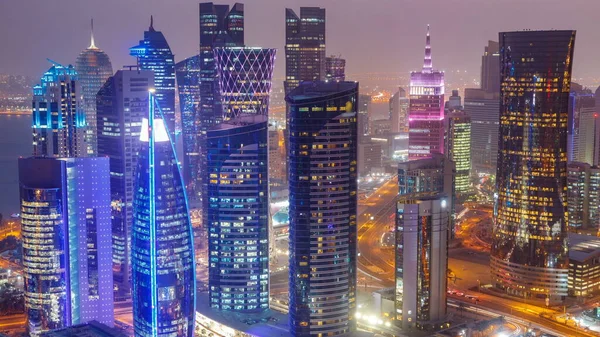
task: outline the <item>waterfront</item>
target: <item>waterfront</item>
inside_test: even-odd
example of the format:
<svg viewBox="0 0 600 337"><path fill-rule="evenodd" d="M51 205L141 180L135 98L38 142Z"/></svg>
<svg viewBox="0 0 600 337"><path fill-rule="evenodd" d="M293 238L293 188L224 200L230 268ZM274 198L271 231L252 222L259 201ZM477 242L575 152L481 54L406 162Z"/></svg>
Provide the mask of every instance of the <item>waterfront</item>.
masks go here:
<svg viewBox="0 0 600 337"><path fill-rule="evenodd" d="M19 193L17 159L21 156L30 156L32 151L31 118L29 115L19 115L0 114L0 189L3 191L0 194L0 211L6 219L11 214L19 211Z"/></svg>

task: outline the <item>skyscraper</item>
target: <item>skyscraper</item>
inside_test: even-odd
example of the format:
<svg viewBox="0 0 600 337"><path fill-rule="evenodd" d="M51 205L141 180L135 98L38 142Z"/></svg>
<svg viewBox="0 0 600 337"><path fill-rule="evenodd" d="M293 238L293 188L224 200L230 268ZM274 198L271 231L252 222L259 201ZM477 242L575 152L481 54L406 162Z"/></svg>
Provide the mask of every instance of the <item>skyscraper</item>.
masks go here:
<svg viewBox="0 0 600 337"><path fill-rule="evenodd" d="M233 48L215 48L214 52L218 73L220 93L225 121L209 130L207 136L208 165L207 170L208 191L209 271L209 286L211 307L220 310L243 312L262 312L269 308L269 190L268 167L268 109L275 55L275 49L249 48ZM234 190L229 185L237 186Z"/></svg>
<svg viewBox="0 0 600 337"><path fill-rule="evenodd" d="M222 123L209 131L207 136L208 156L208 195L210 205L208 209L209 233L209 287L211 307L220 310L242 312L260 312L269 309L269 208L268 169L268 120L265 114L253 115L241 115Z"/></svg>
<svg viewBox="0 0 600 337"><path fill-rule="evenodd" d="M214 48L214 55L219 77L219 84L223 115L224 120L229 120L241 115L267 115L269 104L269 98L276 51L275 49L252 48L232 48Z"/></svg>
<svg viewBox="0 0 600 337"><path fill-rule="evenodd" d="M568 105L575 38L575 31L522 31L500 33L501 99L496 202L494 213L493 241L491 251L491 277L494 286L516 296L546 298L552 303L560 302L567 293L568 261L567 232L567 152L567 131Z"/></svg>
<svg viewBox="0 0 600 337"><path fill-rule="evenodd" d="M110 157L110 183L113 259L113 270L115 289L115 296L117 300L130 297L131 228L133 221L133 209L135 169L140 143L139 138L142 120L148 113L148 90L154 87L154 73L148 70L124 69L118 71L104 83L97 96L98 156Z"/></svg>
<svg viewBox="0 0 600 337"><path fill-rule="evenodd" d="M142 70L152 70L154 73L154 87L156 91L156 98L163 112L171 138L175 140L175 67L174 56L162 32L155 30L153 26L153 17L151 16L150 26L148 30L144 32L144 39L140 40L139 44L129 49L130 55L136 57L139 69Z"/></svg>
<svg viewBox="0 0 600 337"><path fill-rule="evenodd" d="M359 97L359 102L357 118L357 130L358 138L359 142L363 142L367 138L366 136L370 134L370 128L369 111L371 108L372 99L370 95L360 94Z"/></svg>
<svg viewBox="0 0 600 337"><path fill-rule="evenodd" d="M217 47L244 47L244 5L239 3L234 4L230 9L229 5L216 5L211 2L199 3L200 39L200 102L198 116L199 120L198 139L198 152L202 154L206 153L206 135L209 129L223 121L219 84L217 76L217 67L215 61L213 49ZM196 184L196 196L202 200L202 209L208 209L208 199L201 197L207 188L207 182L203 181L206 176L205 168L207 167L206 156L200 155L199 166ZM207 218L203 212L203 225L207 227Z"/></svg>
<svg viewBox="0 0 600 337"><path fill-rule="evenodd" d="M326 74L326 79L336 81L345 81L345 70L346 60L340 56L336 56L332 55L332 56L326 58L325 64Z"/></svg>
<svg viewBox="0 0 600 337"><path fill-rule="evenodd" d="M77 157L87 156L87 149L85 138L87 126L80 93L81 88L77 73L72 65L66 66L51 61L54 65L42 76L41 83L33 87L33 152L34 156Z"/></svg>
<svg viewBox="0 0 600 337"><path fill-rule="evenodd" d="M409 111L409 160L428 157L433 153L444 153L444 72L433 70L431 52L429 25L427 28L425 54L423 68L421 72L411 72L410 77L410 89L409 96L410 100Z"/></svg>
<svg viewBox="0 0 600 337"><path fill-rule="evenodd" d="M472 168L477 172L496 174L498 151L498 137L499 123L500 101L499 93L488 93L481 89L471 89L465 89L464 111L471 119L471 148Z"/></svg>
<svg viewBox="0 0 600 337"><path fill-rule="evenodd" d="M567 142L567 149L568 161L584 162L593 165L598 165L600 158L600 120L596 108L596 99L590 89L584 89L580 86L576 87L573 82L569 98Z"/></svg>
<svg viewBox="0 0 600 337"><path fill-rule="evenodd" d="M585 228L598 228L600 225L600 168L585 163L577 162L570 162L567 167L567 201L568 221L569 229L574 230Z"/></svg>
<svg viewBox="0 0 600 337"><path fill-rule="evenodd" d="M392 95L392 96L389 100L389 106L391 126L391 132L394 133L405 132L408 127L408 118L409 100L406 96L406 91L402 88L398 88L398 91Z"/></svg>
<svg viewBox="0 0 600 337"><path fill-rule="evenodd" d="M289 202L290 234L289 298L290 330L294 336L323 335L333 336L342 335L355 330L356 292L357 182L357 120L358 84L354 82L303 82L285 97L290 109L290 121L289 180L290 198Z"/></svg>
<svg viewBox="0 0 600 337"><path fill-rule="evenodd" d="M324 8L314 7L300 7L300 17L292 9L286 8L286 44L285 48L286 58L286 79L284 83L286 94L298 86L301 81L324 81L326 78L326 45L325 41L326 15Z"/></svg>
<svg viewBox="0 0 600 337"><path fill-rule="evenodd" d="M79 76L79 81L81 85L81 93L83 97L83 109L88 127L86 131L87 154L93 156L97 154L97 137L96 114L96 95L98 91L109 77L113 75L112 65L107 54L95 46L95 42L93 32L93 19L92 26L90 46L79 54L75 67Z"/></svg>
<svg viewBox="0 0 600 337"><path fill-rule="evenodd" d="M195 324L195 267L193 237L184 184L175 153L173 142L165 123L154 95L149 93L149 117L142 120L140 139L142 144L138 157L133 208L132 245L132 261L133 310L134 332L136 336L162 336L167 334L176 337L193 337Z"/></svg>
<svg viewBox="0 0 600 337"><path fill-rule="evenodd" d="M95 320L110 326L114 325L112 267L111 263L110 216L109 163L108 158L32 158L19 158L19 175L20 185L25 295L25 304L28 330L31 336L39 336L42 332Z"/></svg>
<svg viewBox="0 0 600 337"><path fill-rule="evenodd" d="M285 18L286 28L286 43L285 48L286 70L286 75L284 83L284 89L286 96L303 81L326 81L326 13L325 8L313 7L300 7L300 17L291 8L286 8ZM290 115L289 106L286 105L286 126L284 130L284 143L287 154L289 151L289 136ZM286 174L290 173L288 168Z"/></svg>
<svg viewBox="0 0 600 337"><path fill-rule="evenodd" d="M447 147L446 151L448 158L454 162L456 167L455 186L456 193L463 195L471 191L471 182L470 184L471 175L471 120L469 116L462 112L455 112L446 116L447 126Z"/></svg>
<svg viewBox="0 0 600 337"><path fill-rule="evenodd" d="M418 196L444 195L449 206L450 216L450 237L454 237L455 197L455 186L456 168L455 163L443 155L435 152L430 158L426 158L398 163L398 176L399 198L408 198Z"/></svg>
<svg viewBox="0 0 600 337"><path fill-rule="evenodd" d="M175 72L178 91L181 116L184 154L183 159L183 170L184 180L190 201L196 201L197 197L196 190L201 186L197 186L198 180L200 158L200 154L198 146L198 136L200 125L199 111L201 98L200 95L200 55L195 55L177 63L175 66Z"/></svg>
<svg viewBox="0 0 600 337"><path fill-rule="evenodd" d="M500 76L499 57L499 43L494 41L488 41L488 45L484 48L484 54L482 55L481 76L480 85L482 90L489 93L496 93L500 91Z"/></svg>
<svg viewBox="0 0 600 337"><path fill-rule="evenodd" d="M448 260L448 238L451 215L449 202L443 193L430 195L417 193L400 196L397 206L396 223L396 285L395 298L396 320L405 329L416 326L421 328L425 328L445 322L447 305L446 300Z"/></svg>

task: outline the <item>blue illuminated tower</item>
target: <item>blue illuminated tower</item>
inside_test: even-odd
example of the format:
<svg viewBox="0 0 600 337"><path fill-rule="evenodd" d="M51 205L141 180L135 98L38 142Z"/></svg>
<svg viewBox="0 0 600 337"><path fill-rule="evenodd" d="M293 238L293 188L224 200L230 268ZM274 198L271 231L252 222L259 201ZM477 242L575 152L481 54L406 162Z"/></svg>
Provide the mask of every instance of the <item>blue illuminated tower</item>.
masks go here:
<svg viewBox="0 0 600 337"><path fill-rule="evenodd" d="M211 307L220 310L253 313L266 311L269 307L269 196L268 173L268 117L269 98L275 55L275 49L249 48L214 48L215 59L217 66L224 121L207 132L208 187L207 196L209 206L207 210L209 245L209 286Z"/></svg>
<svg viewBox="0 0 600 337"><path fill-rule="evenodd" d="M290 109L289 187L290 191L289 207L290 231L289 297L290 329L293 336L339 336L353 332L356 328L355 314L356 308L357 181L357 118L358 86L357 82L313 82L305 81L285 96Z"/></svg>
<svg viewBox="0 0 600 337"><path fill-rule="evenodd" d="M141 145L136 173L136 183L133 207L132 246L132 271L134 332L136 337L159 336L194 337L195 320L195 267L192 231L187 202L186 193L171 137L155 97L151 91L149 95L149 116L143 119L140 137Z"/></svg>
<svg viewBox="0 0 600 337"><path fill-rule="evenodd" d="M195 55L177 63L175 67L181 116L184 154L183 159L183 169L184 181L186 185L190 202L197 199L198 195L196 191L199 187L198 180L200 158L200 154L198 146L198 134L200 126L200 120L198 114L201 99L200 94L200 59L199 55Z"/></svg>
<svg viewBox="0 0 600 337"><path fill-rule="evenodd" d="M54 65L42 76L41 83L33 87L33 110L32 117L33 139L33 152L34 156L82 157L87 155L87 149L85 139L87 127L85 114L82 108L82 102L80 92L81 88L75 68L71 65L66 66L50 61Z"/></svg>
<svg viewBox="0 0 600 337"><path fill-rule="evenodd" d="M37 336L46 331L88 322L95 320L110 326L114 325L110 207L109 158L45 158L33 157L19 159L19 173L23 246L24 288L27 325L30 336Z"/></svg>
<svg viewBox="0 0 600 337"><path fill-rule="evenodd" d="M150 70L154 71L154 85L156 92L156 99L162 109L166 123L172 139L174 139L175 131L175 69L174 56L162 32L155 30L153 26L153 19L151 15L151 20L149 30L144 32L144 39L140 41L139 45L130 48L130 55L137 58L138 65L141 70Z"/></svg>

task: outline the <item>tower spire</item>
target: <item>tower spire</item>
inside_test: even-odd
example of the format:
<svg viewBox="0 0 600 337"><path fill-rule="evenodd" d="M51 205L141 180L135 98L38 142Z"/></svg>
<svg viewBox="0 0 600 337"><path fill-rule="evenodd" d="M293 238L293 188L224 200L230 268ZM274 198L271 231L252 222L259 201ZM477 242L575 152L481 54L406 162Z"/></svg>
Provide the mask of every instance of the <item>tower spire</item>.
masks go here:
<svg viewBox="0 0 600 337"><path fill-rule="evenodd" d="M151 16L149 31L154 31L153 24L153 15L151 15Z"/></svg>
<svg viewBox="0 0 600 337"><path fill-rule="evenodd" d="M431 53L430 34L430 28L428 23L427 28L426 41L425 52L423 68L423 72L431 72L433 68L432 65Z"/></svg>
<svg viewBox="0 0 600 337"><path fill-rule="evenodd" d="M97 49L97 47L95 45L94 35L93 22L93 17L91 20L91 38L90 47L89 45L88 49Z"/></svg>

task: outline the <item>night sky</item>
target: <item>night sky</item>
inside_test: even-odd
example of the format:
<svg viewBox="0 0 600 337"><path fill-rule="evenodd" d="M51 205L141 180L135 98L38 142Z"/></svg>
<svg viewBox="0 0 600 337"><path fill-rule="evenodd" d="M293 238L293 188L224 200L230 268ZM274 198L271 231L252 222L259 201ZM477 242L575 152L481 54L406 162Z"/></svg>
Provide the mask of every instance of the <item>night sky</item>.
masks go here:
<svg viewBox="0 0 600 337"><path fill-rule="evenodd" d="M598 58L600 43L597 37L600 30L600 1L596 0L326 0L319 1L281 0L247 0L245 4L245 33L247 46L278 47L278 56L275 77L282 80L284 74L284 46L285 40L284 11L287 6L299 13L299 6L321 6L327 9L327 54L341 54L347 61L347 74L378 73L398 74L420 69L422 62L426 25L431 23L433 62L434 68L448 71L467 71L469 78L478 78L481 55L488 39L497 40L499 31L530 29L577 29L574 70L574 79L591 86L600 83L600 67ZM96 45L109 54L115 70L136 63L128 54L128 48L136 45L149 25L150 15L154 14L154 27L164 33L178 61L195 54L198 48L198 1L177 0L0 0L0 73L26 75L38 78L51 65L44 59L49 58L61 63L73 63L80 51L89 45L89 20L94 17ZM215 3L234 4L230 0Z"/></svg>

